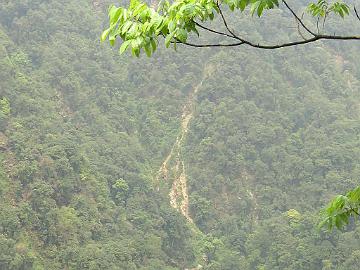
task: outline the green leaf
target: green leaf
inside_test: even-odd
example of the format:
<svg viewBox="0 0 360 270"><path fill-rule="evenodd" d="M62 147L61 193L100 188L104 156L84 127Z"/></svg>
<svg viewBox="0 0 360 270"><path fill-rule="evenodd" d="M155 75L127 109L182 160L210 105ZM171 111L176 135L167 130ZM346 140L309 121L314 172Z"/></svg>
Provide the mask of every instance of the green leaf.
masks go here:
<svg viewBox="0 0 360 270"><path fill-rule="evenodd" d="M139 57L140 53L140 48L136 47L132 47L132 55L138 57Z"/></svg>
<svg viewBox="0 0 360 270"><path fill-rule="evenodd" d="M264 9L265 5L264 3L260 3L257 9L257 13L258 17L261 17L262 14Z"/></svg>
<svg viewBox="0 0 360 270"><path fill-rule="evenodd" d="M174 21L170 21L168 25L169 32L174 32L176 28L176 23Z"/></svg>
<svg viewBox="0 0 360 270"><path fill-rule="evenodd" d="M108 15L109 15L110 23L111 23L117 10L119 9L117 8L113 5L112 4L109 8Z"/></svg>
<svg viewBox="0 0 360 270"><path fill-rule="evenodd" d="M107 30L106 28L105 32L104 30L101 36L101 41L104 42L108 36L111 30L109 27Z"/></svg>
<svg viewBox="0 0 360 270"><path fill-rule="evenodd" d="M349 223L349 219L354 216L357 216L359 212L358 211L360 203L360 187L358 187L353 190L349 191L345 196L341 195L337 196L331 201L326 209L323 213L324 217L323 221L319 224L319 228L325 226L330 230L335 226L336 228L341 229Z"/></svg>
<svg viewBox="0 0 360 270"><path fill-rule="evenodd" d="M171 32L170 34L166 36L165 41L165 46L168 48L171 42L171 41L175 35L175 32Z"/></svg>
<svg viewBox="0 0 360 270"><path fill-rule="evenodd" d="M178 39L182 42L186 42L187 38L187 31L184 29L178 29L176 33L176 35L177 39Z"/></svg>
<svg viewBox="0 0 360 270"><path fill-rule="evenodd" d="M239 5L240 10L243 11L244 11L247 5L248 5L248 1L246 0L240 0Z"/></svg>
<svg viewBox="0 0 360 270"><path fill-rule="evenodd" d="M150 43L146 43L144 47L145 52L148 57L150 57L152 53L151 47Z"/></svg>
<svg viewBox="0 0 360 270"><path fill-rule="evenodd" d="M120 47L119 52L121 54L123 54L126 50L132 41L133 40L127 40L125 41L124 41Z"/></svg>
<svg viewBox="0 0 360 270"><path fill-rule="evenodd" d="M110 19L110 25L113 25L117 23L119 19L121 14L122 14L123 8L119 7L121 8L116 8L113 13Z"/></svg>
<svg viewBox="0 0 360 270"><path fill-rule="evenodd" d="M131 21L126 21L122 27L121 28L121 33L124 34L128 31L133 24L133 22Z"/></svg>
<svg viewBox="0 0 360 270"><path fill-rule="evenodd" d="M140 1L138 0L130 0L130 7L129 5L130 9L134 10L132 9L135 9L140 3Z"/></svg>
<svg viewBox="0 0 360 270"><path fill-rule="evenodd" d="M259 6L260 2L256 2L252 4L250 9L250 13L253 17L254 14L257 10Z"/></svg>
<svg viewBox="0 0 360 270"><path fill-rule="evenodd" d="M147 9L148 9L147 5L145 4L141 4L137 6L136 7L133 12L133 16L136 16L140 14Z"/></svg>
<svg viewBox="0 0 360 270"><path fill-rule="evenodd" d="M150 40L150 41L152 48L153 51L155 51L157 47L156 41L153 39Z"/></svg>
<svg viewBox="0 0 360 270"><path fill-rule="evenodd" d="M162 24L164 19L160 16L156 16L151 19L151 20L155 28L156 29L161 28Z"/></svg>
<svg viewBox="0 0 360 270"><path fill-rule="evenodd" d="M341 7L346 14L349 15L350 10L349 12L350 9L349 6L344 3L340 5L342 6Z"/></svg>

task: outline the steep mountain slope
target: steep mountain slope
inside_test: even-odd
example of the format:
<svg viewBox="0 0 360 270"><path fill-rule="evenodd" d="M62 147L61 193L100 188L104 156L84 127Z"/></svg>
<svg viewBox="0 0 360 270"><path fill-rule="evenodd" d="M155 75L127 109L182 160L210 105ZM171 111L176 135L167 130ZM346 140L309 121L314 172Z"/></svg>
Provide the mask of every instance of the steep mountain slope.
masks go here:
<svg viewBox="0 0 360 270"><path fill-rule="evenodd" d="M358 184L360 151L358 141L359 131L359 91L358 62L325 46L327 51L319 49L296 49L297 58L292 51L278 53L257 55L253 52L237 52L230 55L220 54L213 57L211 61L225 63L204 85L199 95L197 110L194 116L185 150L189 176L188 181L190 196L190 214L203 232L215 234L224 244L236 249L246 262L239 269L320 269L328 262L338 269L351 255L338 256L339 249L350 236L354 241L348 248L356 250L359 242L358 231L343 234L317 235L315 228L317 213L332 196ZM344 66L336 64L341 56ZM351 76L352 86L346 82ZM329 247L328 236L332 239ZM300 253L299 246L305 249Z"/></svg>
<svg viewBox="0 0 360 270"><path fill-rule="evenodd" d="M0 221L1 235L0 269L149 269L175 269L193 265L194 257L189 239L191 235L182 216L170 207L166 193L160 195L153 187L154 172L176 136L178 119L181 114L181 100L185 99L188 79L195 77L199 71L194 65L185 72L180 71L186 64L175 66L163 56L162 60L139 66L139 60L118 63L114 58L115 53L99 44L98 35L101 29L100 18L106 13L94 8L91 1L70 1L63 3L56 1L12 1L1 5L1 86L0 97L2 101L1 128L1 217ZM162 67L171 72L173 76L161 76ZM10 114L5 107L8 102L10 107Z"/></svg>

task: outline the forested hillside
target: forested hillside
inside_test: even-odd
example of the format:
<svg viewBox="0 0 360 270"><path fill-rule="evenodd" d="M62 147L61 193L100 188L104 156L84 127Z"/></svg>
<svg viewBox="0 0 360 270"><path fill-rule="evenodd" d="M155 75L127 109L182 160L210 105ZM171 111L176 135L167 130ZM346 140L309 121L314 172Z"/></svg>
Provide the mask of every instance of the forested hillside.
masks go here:
<svg viewBox="0 0 360 270"><path fill-rule="evenodd" d="M106 10L113 1L69 0L2 0L0 7L0 269L127 269L165 269L257 270L360 269L360 227L352 223L345 232L322 233L316 229L320 211L334 195L360 184L360 48L358 43L325 43L270 52L244 48L195 50L183 48L177 52L158 50L152 59L119 57L117 50L99 42L99 36L106 22ZM243 30L260 39L275 37L286 40L289 33L289 18L275 10L269 14L274 24L265 26L262 19L237 18ZM345 31L351 31L354 26L345 20Z"/></svg>

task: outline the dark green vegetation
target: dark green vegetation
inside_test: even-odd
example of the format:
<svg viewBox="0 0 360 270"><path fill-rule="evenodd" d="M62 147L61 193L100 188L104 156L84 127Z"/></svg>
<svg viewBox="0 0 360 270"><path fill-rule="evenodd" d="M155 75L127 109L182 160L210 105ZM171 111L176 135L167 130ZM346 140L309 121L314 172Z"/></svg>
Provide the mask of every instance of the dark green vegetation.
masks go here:
<svg viewBox="0 0 360 270"><path fill-rule="evenodd" d="M317 233L318 212L335 194L342 193L358 184L360 177L360 63L358 59L360 49L357 44L319 43L315 46L289 49L270 53L252 50L202 50L160 51L151 59L119 58L116 52L99 43L99 34L104 27L106 10L110 1L4 0L0 7L0 269L182 269L200 264L206 269L228 270L239 269L260 270L359 269L360 228L351 223L345 232ZM188 179L190 199L190 214L201 233L169 206L168 194L171 183L161 183L159 192L154 179L161 163L170 150L178 134L183 106L191 89L200 82L205 67L215 70L200 87L188 133L182 147ZM237 20L257 38L277 37L286 39L285 32L279 31L277 25L287 25L289 18L269 15L275 24L264 27L263 20ZM354 26L345 24L345 30Z"/></svg>

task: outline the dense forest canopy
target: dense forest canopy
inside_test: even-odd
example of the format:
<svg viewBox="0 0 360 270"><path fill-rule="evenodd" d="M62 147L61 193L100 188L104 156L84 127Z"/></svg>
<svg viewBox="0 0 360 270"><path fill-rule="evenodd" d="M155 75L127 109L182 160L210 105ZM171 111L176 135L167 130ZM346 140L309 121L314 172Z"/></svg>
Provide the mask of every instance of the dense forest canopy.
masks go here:
<svg viewBox="0 0 360 270"><path fill-rule="evenodd" d="M120 54L124 53L129 46L133 55L139 57L142 48L149 57L157 49L158 37L164 37L166 48L173 44L175 49L180 44L198 48L215 47L229 47L248 46L253 48L270 50L303 45L321 40L360 41L360 35L350 35L326 34L325 26L328 17L335 14L342 18L349 15L351 10L349 5L341 1L320 0L307 4L305 11L310 14L316 22L315 26L309 26L304 19L304 11L301 16L284 0L280 1L294 18L297 25L297 31L302 40L288 41L270 45L257 43L249 40L248 37L237 34L229 24L223 11L224 5L232 11L239 10L245 13L249 7L249 14L253 16L255 12L260 18L264 11L279 8L280 4L279 0L243 0L233 1L195 0L159 1L152 1L150 5L139 0L131 0L129 8L110 6L109 11L109 27L102 33L101 41L108 39L113 47L118 36L123 41L119 50ZM339 195L329 203L327 209L323 211L323 220L319 223L320 227L326 227L331 230L335 226L340 229L347 225L351 217L357 218L360 214L360 186L343 195ZM231 43L214 43L196 44L188 42L188 35L194 32L200 37L199 29L208 34L212 34L236 41ZM214 20L215 14L219 15L221 22L225 28L225 32L220 31L211 26L203 25L208 21ZM356 23L360 23L360 15L354 3L353 10Z"/></svg>
<svg viewBox="0 0 360 270"><path fill-rule="evenodd" d="M344 43L319 41L316 45L269 52L245 47L196 50L185 47L178 51L160 50L150 58L118 57L118 51L100 42L99 36L108 23L105 19L111 0L10 0L0 2L0 269L114 269L169 270L182 269L241 270L286 269L290 270L327 269L354 270L359 268L360 227L351 222L344 231L327 233L317 230L318 212L335 194L344 193L358 184L360 176L360 77L359 44L356 40ZM240 15L232 18L248 35L257 40L277 39L286 41L298 33L288 28L290 16L275 10L258 19ZM359 33L360 26L347 17L341 26L342 31ZM205 42L218 42L218 37L204 36ZM338 29L334 19L329 18L328 27ZM302 8L297 0L294 7Z"/></svg>

